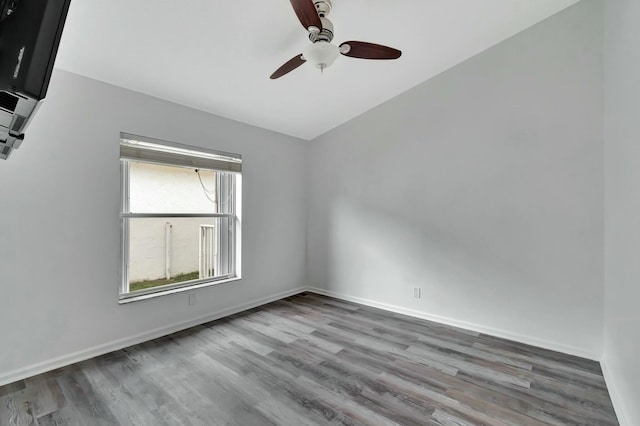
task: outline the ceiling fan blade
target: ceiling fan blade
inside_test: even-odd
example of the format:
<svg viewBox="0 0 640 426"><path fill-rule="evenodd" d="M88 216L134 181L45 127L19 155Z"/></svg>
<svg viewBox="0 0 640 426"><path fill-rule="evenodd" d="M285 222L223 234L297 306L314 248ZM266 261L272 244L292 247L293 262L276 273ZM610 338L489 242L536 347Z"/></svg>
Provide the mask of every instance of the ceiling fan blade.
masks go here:
<svg viewBox="0 0 640 426"><path fill-rule="evenodd" d="M297 55L291 59L275 71L270 77L270 79L277 79L294 70L306 62L301 55Z"/></svg>
<svg viewBox="0 0 640 426"><path fill-rule="evenodd" d="M397 59L401 56L402 52L399 50L389 47L377 44L357 41L348 41L340 44L340 51L343 55L356 58L368 59L385 60Z"/></svg>
<svg viewBox="0 0 640 426"><path fill-rule="evenodd" d="M319 16L315 6L312 0L290 0L293 8L298 18L305 29L309 30L310 27L315 27L319 30L322 30L322 23Z"/></svg>

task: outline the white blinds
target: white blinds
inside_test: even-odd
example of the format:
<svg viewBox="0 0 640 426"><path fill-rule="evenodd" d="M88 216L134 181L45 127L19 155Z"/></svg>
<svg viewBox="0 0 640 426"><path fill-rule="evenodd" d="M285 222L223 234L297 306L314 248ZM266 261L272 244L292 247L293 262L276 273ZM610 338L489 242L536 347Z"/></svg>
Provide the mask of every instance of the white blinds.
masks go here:
<svg viewBox="0 0 640 426"><path fill-rule="evenodd" d="M240 155L192 147L171 142L161 141L145 137L121 133L120 152L121 159L198 168L209 169L226 172L242 173L242 160Z"/></svg>

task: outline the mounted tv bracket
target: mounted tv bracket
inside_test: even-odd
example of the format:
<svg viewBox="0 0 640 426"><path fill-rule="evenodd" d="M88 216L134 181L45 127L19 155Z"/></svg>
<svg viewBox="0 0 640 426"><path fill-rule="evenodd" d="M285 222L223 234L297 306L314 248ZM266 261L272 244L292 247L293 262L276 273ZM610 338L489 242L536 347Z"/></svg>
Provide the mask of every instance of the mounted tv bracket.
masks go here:
<svg viewBox="0 0 640 426"><path fill-rule="evenodd" d="M7 91L0 91L0 159L6 160L14 149L19 148L24 138L24 132L34 114L42 102L22 95Z"/></svg>

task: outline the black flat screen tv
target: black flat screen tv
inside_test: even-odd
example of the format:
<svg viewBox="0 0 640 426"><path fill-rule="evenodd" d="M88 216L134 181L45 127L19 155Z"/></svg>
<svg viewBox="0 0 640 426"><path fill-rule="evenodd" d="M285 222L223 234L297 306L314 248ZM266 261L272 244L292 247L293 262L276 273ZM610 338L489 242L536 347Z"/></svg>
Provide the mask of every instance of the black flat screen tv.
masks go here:
<svg viewBox="0 0 640 426"><path fill-rule="evenodd" d="M71 0L0 0L0 90L24 95L37 100L43 99L46 95L60 40Z"/></svg>

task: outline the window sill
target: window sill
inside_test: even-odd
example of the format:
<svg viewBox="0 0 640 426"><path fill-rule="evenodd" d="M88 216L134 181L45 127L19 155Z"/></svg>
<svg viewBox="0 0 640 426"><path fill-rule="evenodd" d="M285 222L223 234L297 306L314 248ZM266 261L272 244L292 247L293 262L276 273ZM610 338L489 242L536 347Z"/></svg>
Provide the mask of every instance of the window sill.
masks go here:
<svg viewBox="0 0 640 426"><path fill-rule="evenodd" d="M182 287L172 288L144 294L128 296L129 295L120 295L118 302L121 305L143 300L146 300L167 295L197 290L206 287L228 283L241 280L241 276L236 276L226 279L195 284Z"/></svg>

